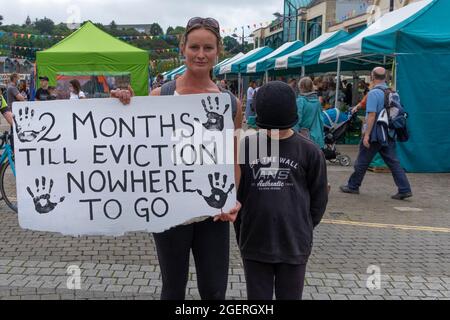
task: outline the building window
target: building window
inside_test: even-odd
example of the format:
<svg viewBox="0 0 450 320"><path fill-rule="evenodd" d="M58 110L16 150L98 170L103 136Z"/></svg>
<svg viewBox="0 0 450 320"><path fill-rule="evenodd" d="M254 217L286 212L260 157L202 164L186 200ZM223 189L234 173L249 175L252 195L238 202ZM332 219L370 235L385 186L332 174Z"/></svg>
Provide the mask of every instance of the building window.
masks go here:
<svg viewBox="0 0 450 320"><path fill-rule="evenodd" d="M308 21L308 35L307 42L310 42L321 36L322 32L322 16L318 16L320 17L317 17Z"/></svg>
<svg viewBox="0 0 450 320"><path fill-rule="evenodd" d="M340 23L347 20L366 13L368 8L374 3L374 0L336 0L336 23Z"/></svg>
<svg viewBox="0 0 450 320"><path fill-rule="evenodd" d="M354 32L358 32L367 27L367 25L363 24L365 25L362 25L354 27L348 29L348 33L351 34L356 33Z"/></svg>

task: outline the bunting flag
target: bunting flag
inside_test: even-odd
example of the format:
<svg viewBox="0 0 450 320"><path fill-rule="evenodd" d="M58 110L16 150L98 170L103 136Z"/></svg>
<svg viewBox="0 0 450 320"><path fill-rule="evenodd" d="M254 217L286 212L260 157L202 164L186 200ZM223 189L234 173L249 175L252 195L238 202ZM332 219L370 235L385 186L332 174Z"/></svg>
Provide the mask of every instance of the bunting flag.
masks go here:
<svg viewBox="0 0 450 320"><path fill-rule="evenodd" d="M231 34L243 29L256 29L269 26L272 22L270 21L264 21L266 22L252 23L248 25L244 25L236 27L228 28L222 28L221 31L224 34Z"/></svg>

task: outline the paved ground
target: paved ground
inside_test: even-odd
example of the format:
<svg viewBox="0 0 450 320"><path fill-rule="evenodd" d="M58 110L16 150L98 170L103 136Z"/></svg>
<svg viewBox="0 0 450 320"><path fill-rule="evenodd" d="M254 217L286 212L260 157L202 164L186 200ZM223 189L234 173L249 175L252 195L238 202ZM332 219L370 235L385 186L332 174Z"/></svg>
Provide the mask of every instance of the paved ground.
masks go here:
<svg viewBox="0 0 450 320"><path fill-rule="evenodd" d="M329 165L329 178L332 188L328 209L323 222L315 231L315 244L308 268L304 299L450 299L450 207L449 202L450 174L409 174L415 196L412 200L400 202L389 199L390 195L396 192L391 175L368 173L360 196L342 194L337 191L338 186L345 182L351 172L351 168ZM108 237L69 237L56 234L21 230L16 216L0 201L0 299L158 299L161 287L160 275L154 244L151 236L144 233L132 233L120 238ZM245 278L233 231L231 238L232 248L227 299L245 299ZM71 265L78 265L81 271L81 290L71 290L67 288L67 268ZM381 269L381 287L372 290L367 288L368 267L373 265ZM194 268L192 268L188 285L188 299L199 299ZM347 152L354 160L356 153L356 147L342 146L341 150Z"/></svg>

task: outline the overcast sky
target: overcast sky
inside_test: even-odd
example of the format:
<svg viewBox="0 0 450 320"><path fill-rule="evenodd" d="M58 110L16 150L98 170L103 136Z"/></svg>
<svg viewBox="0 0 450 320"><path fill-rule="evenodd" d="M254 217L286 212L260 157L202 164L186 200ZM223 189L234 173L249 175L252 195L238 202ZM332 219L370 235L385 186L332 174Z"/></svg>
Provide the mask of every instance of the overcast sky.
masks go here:
<svg viewBox="0 0 450 320"><path fill-rule="evenodd" d="M254 29L253 24L269 21L273 18L273 13L282 10L283 0L253 0L247 1L235 0L112 0L0 0L0 14L4 17L3 24L23 24L29 14L33 22L37 18L48 17L57 23L78 20L90 20L108 25L113 19L117 24L145 24L157 22L166 30L167 26L185 25L189 17L200 16L210 16L216 18L220 23L222 29L234 28L244 25L252 25L251 29Z"/></svg>

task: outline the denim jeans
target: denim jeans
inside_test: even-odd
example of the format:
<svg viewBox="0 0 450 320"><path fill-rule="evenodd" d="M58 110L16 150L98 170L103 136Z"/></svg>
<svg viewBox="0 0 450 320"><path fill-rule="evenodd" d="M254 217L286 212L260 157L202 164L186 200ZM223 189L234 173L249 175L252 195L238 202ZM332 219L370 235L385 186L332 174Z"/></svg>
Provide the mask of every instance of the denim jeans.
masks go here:
<svg viewBox="0 0 450 320"><path fill-rule="evenodd" d="M250 116L254 116L255 114L254 110L252 110L253 100L254 99L250 99L248 100L247 100L245 112L245 116L247 120L248 120Z"/></svg>
<svg viewBox="0 0 450 320"><path fill-rule="evenodd" d="M378 143L371 143L370 148L366 148L361 141L359 147L359 154L354 166L355 171L354 172L349 179L348 183L348 187L353 190L358 190L362 182L366 172L370 164L377 152L379 152L381 156L391 171L395 183L398 188L399 193L404 193L411 192L411 188L404 170L401 166L395 151L396 146L395 141L389 141L388 146L383 146Z"/></svg>

